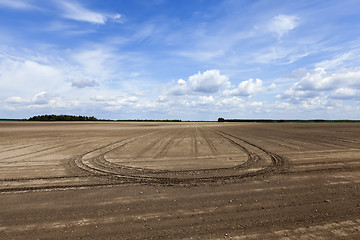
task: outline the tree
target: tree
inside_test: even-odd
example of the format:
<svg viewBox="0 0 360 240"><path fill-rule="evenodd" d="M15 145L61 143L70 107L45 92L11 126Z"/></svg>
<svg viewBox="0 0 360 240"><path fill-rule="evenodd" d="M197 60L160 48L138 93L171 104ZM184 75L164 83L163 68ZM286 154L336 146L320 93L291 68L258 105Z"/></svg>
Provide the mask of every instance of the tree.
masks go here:
<svg viewBox="0 0 360 240"><path fill-rule="evenodd" d="M32 117L27 120L32 121L98 121L98 119L93 116L90 117L86 116L82 116L64 115L57 115L51 114L53 115L41 115Z"/></svg>

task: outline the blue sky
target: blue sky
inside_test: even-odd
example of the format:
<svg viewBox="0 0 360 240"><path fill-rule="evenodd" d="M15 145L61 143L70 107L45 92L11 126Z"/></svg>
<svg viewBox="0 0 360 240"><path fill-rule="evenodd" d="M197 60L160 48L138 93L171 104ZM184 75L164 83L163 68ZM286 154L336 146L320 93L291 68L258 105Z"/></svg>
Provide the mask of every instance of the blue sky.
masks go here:
<svg viewBox="0 0 360 240"><path fill-rule="evenodd" d="M129 1L107 0L0 0L0 118L25 118L41 114L64 114L85 115L108 119L158 119L215 120L219 117L230 118L317 119L360 119L360 0L328 1L256 1L184 0L180 1L152 0Z"/></svg>

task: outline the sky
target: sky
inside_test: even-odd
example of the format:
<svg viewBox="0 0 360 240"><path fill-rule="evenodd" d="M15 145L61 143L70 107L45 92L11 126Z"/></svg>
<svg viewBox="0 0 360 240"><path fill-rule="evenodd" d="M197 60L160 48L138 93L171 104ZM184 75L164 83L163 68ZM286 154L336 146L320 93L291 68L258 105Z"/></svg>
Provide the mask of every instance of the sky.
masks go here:
<svg viewBox="0 0 360 240"><path fill-rule="evenodd" d="M248 119L360 119L360 0L297 1L279 0L180 0L0 0L0 118L28 118L35 115L50 114L64 114L93 116L103 119L153 119L216 120L220 117Z"/></svg>

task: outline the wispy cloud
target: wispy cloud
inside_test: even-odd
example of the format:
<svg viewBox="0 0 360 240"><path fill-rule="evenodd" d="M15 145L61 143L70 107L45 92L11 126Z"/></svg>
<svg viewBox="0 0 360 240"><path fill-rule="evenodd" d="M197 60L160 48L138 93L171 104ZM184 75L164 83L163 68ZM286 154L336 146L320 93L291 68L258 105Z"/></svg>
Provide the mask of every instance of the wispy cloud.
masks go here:
<svg viewBox="0 0 360 240"><path fill-rule="evenodd" d="M105 24L109 20L119 23L123 23L123 15L118 13L102 13L88 9L75 1L62 0L60 1L54 0L50 2L46 11L53 11L57 13L59 10L56 8L59 7L60 11L60 16L69 19L79 21L87 22L97 24ZM0 7L9 8L20 10L45 10L40 6L39 2L33 2L30 0L0 0Z"/></svg>
<svg viewBox="0 0 360 240"><path fill-rule="evenodd" d="M100 13L89 10L83 7L79 4L74 2L62 1L59 2L59 3L63 10L62 16L66 18L74 20L87 22L99 24L105 24L107 17L104 15Z"/></svg>
<svg viewBox="0 0 360 240"><path fill-rule="evenodd" d="M90 28L80 28L77 26L73 24L65 23L61 21L52 21L54 22L50 22L46 27L45 25L43 29L44 31L55 32L61 32L62 35L67 35L74 36L78 35L79 36L85 34L93 33L96 32L96 29Z"/></svg>
<svg viewBox="0 0 360 240"><path fill-rule="evenodd" d="M0 7L4 7L16 9L22 10L29 9L33 9L37 8L28 1L26 0L0 0Z"/></svg>
<svg viewBox="0 0 360 240"><path fill-rule="evenodd" d="M340 50L340 53L336 52L335 56L331 58L315 64L315 67L320 68L324 68L328 70L331 70L339 68L348 67L349 65L352 66L354 62L359 62L360 60L360 49L355 48L349 51L344 52Z"/></svg>
<svg viewBox="0 0 360 240"><path fill-rule="evenodd" d="M114 14L102 13L88 9L76 2L72 1L58 1L59 5L63 11L61 15L65 18L73 20L87 22L97 24L104 24L109 20L107 19L111 19L117 22L121 22L122 15L118 13Z"/></svg>

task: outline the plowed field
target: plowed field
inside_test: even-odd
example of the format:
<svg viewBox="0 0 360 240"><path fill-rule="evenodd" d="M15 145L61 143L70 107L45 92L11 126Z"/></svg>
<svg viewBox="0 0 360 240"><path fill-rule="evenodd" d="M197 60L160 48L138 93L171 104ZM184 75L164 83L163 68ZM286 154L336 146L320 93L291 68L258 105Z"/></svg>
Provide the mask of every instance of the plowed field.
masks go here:
<svg viewBox="0 0 360 240"><path fill-rule="evenodd" d="M225 239L360 239L360 123L176 123L116 122L0 122L0 239Z"/></svg>

